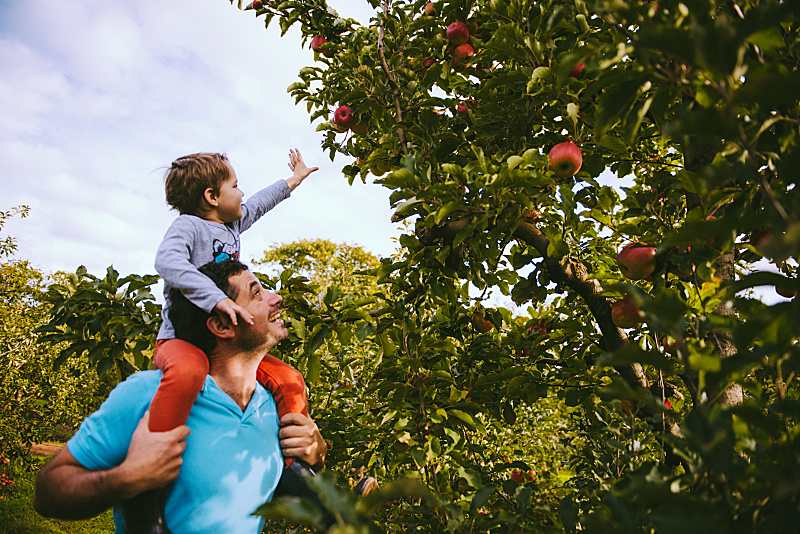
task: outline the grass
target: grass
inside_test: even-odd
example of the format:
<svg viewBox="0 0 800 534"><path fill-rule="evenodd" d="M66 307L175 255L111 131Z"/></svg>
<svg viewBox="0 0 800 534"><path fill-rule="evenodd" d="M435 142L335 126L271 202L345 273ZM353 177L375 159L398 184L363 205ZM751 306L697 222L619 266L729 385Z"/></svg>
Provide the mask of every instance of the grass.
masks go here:
<svg viewBox="0 0 800 534"><path fill-rule="evenodd" d="M0 533L5 534L105 534L114 532L114 524L112 514L110 510L94 518L83 521L64 521L48 519L39 515L33 508L34 482L38 469L35 465L33 469L12 469L9 476L15 481L10 492L4 491L0 496ZM45 463L46 459L42 459L41 464Z"/></svg>

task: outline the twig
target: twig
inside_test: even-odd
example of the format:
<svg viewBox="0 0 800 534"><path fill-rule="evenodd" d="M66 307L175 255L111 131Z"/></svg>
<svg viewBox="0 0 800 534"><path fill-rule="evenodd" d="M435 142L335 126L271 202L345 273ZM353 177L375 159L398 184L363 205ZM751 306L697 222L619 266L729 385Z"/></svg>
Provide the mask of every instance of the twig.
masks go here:
<svg viewBox="0 0 800 534"><path fill-rule="evenodd" d="M403 127L403 114L400 102L400 88L396 77L393 71L391 71L385 57L384 34L384 21L383 17L380 21L378 36L377 48L382 68L388 79L392 88L392 94L398 121L397 132L403 153L407 152L407 146L404 128ZM383 10L384 18L388 17L391 0L383 0Z"/></svg>
<svg viewBox="0 0 800 534"><path fill-rule="evenodd" d="M775 210L781 217L785 222L789 223L789 217L787 213L776 197L771 187L765 177L763 173L759 173L760 177L761 185L768 197L772 205Z"/></svg>

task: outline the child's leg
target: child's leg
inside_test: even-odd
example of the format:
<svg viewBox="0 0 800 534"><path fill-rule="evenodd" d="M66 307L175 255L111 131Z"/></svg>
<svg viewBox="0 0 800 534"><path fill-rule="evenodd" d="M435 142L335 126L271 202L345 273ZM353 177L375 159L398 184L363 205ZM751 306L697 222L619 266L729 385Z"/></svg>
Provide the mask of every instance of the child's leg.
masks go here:
<svg viewBox="0 0 800 534"><path fill-rule="evenodd" d="M287 413L300 413L308 417L308 405L305 382L302 374L290 365L270 355L266 355L259 365L257 372L257 380L272 393L275 400L280 418Z"/></svg>
<svg viewBox="0 0 800 534"><path fill-rule="evenodd" d="M262 359L257 370L257 380L273 394L278 412L279 418L288 413L300 413L308 417L308 404L304 379L301 373L290 365L268 354ZM294 461L292 458L284 458L285 466L291 466Z"/></svg>
<svg viewBox="0 0 800 534"><path fill-rule="evenodd" d="M150 406L149 427L150 431L157 432L167 431L186 423L191 408L204 383L209 370L207 355L193 344L177 339L157 341L154 358L155 364L163 371L163 377Z"/></svg>

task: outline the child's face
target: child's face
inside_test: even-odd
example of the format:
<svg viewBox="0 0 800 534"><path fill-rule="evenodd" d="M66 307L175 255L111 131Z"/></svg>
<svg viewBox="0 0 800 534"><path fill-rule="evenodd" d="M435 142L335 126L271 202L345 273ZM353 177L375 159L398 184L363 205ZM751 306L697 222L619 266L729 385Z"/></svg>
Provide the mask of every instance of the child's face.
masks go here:
<svg viewBox="0 0 800 534"><path fill-rule="evenodd" d="M242 191L238 187L238 182L236 174L231 167L231 173L229 178L221 183L217 197L218 201L217 212L219 217L223 222L228 223L233 222L241 218L242 214L242 208L241 206L243 195Z"/></svg>

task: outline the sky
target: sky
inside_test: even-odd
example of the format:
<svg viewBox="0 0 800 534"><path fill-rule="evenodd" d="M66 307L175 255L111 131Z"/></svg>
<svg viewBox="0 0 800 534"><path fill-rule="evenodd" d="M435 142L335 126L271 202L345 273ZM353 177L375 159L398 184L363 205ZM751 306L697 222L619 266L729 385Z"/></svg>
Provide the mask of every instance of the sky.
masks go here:
<svg viewBox="0 0 800 534"><path fill-rule="evenodd" d="M339 156L333 163L320 149L321 135L309 121L304 105L295 106L285 87L297 80L297 72L315 60L295 27L282 38L276 25L265 31L262 20L221 0L124 1L72 0L68 2L0 0L0 180L6 191L0 211L23 203L32 207L28 219L9 221L2 233L18 239L17 258L27 259L43 271L74 271L80 264L101 275L110 264L122 273L152 273L155 250L176 213L164 203L163 173L175 157L197 151L227 152L236 170L242 190L251 193L289 175L286 165L288 148L299 147L308 164L321 168L242 237L242 259L248 263L272 245L303 239L323 238L362 246L380 257L393 253L399 229L390 222L389 191L373 183L348 185L340 169L351 162ZM372 14L365 0L328 0L340 14L366 23ZM502 304L518 310L507 298L494 295L491 304ZM610 175L603 178L618 186L626 183Z"/></svg>
<svg viewBox="0 0 800 534"><path fill-rule="evenodd" d="M373 183L348 185L340 170L351 161L339 156L333 163L320 149L322 137L310 122L304 105L295 106L286 89L301 68L314 63L310 49L301 47L301 35L296 27L281 39L277 24L266 31L252 11L242 12L225 0L122 1L72 0L68 2L0 0L0 162L0 181L7 192L0 211L22 203L32 207L28 219L9 222L3 232L18 239L17 257L27 259L40 269L74 271L80 264L99 274L111 263L122 273L153 273L154 253L175 213L164 202L163 175L173 158L199 150L228 153L246 195L288 176L288 148L299 147L309 165L321 166L295 192L243 236L242 259L250 261L272 245L309 237L361 245L379 256L392 253L397 229L390 221L389 191ZM371 14L362 0L329 0L341 14L366 22Z"/></svg>

